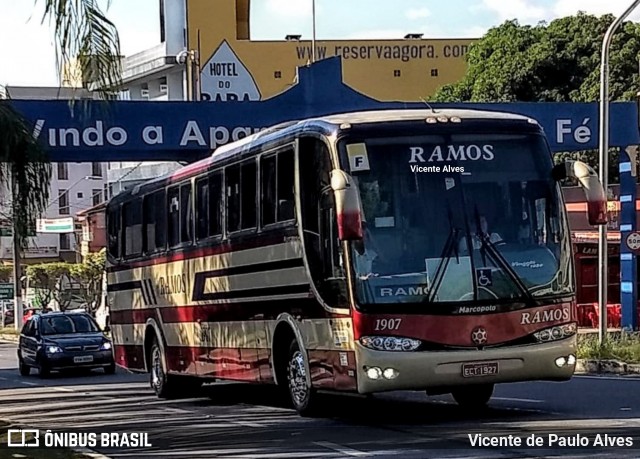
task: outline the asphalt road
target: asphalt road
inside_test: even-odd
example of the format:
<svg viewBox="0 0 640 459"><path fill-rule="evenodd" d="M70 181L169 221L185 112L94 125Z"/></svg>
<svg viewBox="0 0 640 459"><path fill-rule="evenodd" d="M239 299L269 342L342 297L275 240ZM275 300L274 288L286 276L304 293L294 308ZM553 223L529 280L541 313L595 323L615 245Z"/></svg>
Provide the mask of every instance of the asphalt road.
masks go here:
<svg viewBox="0 0 640 459"><path fill-rule="evenodd" d="M324 396L325 415L318 418L302 418L284 405L273 388L240 384L214 384L187 398L170 402L156 399L148 385L146 375L129 374L119 369L115 375L108 376L101 373L57 376L42 381L37 376L19 377L14 344L0 344L0 418L27 426L70 432L146 432L153 446L139 449L95 449L112 458L315 458L360 457L418 458L599 457L626 458L640 457L640 378L577 377L567 383L520 383L498 387L489 409L482 413L466 414L447 396L428 398L421 392L401 392L370 398L334 395ZM632 438L634 448L563 447L558 443L548 447L549 434L575 442L577 434L592 441L597 434ZM517 446L471 447L469 434L487 437L507 436L522 437L525 446L527 437L541 438L546 446L537 449Z"/></svg>

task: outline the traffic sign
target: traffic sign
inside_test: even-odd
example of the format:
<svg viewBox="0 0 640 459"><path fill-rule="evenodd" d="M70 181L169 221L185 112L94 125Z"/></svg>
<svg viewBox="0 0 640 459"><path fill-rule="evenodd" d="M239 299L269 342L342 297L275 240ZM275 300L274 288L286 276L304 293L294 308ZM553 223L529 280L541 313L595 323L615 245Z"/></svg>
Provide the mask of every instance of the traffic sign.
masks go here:
<svg viewBox="0 0 640 459"><path fill-rule="evenodd" d="M0 285L0 300L12 300L14 297L14 285L11 283L3 283L1 284Z"/></svg>
<svg viewBox="0 0 640 459"><path fill-rule="evenodd" d="M637 252L640 251L640 232L634 231L629 234L626 239L626 243L628 247L631 251Z"/></svg>

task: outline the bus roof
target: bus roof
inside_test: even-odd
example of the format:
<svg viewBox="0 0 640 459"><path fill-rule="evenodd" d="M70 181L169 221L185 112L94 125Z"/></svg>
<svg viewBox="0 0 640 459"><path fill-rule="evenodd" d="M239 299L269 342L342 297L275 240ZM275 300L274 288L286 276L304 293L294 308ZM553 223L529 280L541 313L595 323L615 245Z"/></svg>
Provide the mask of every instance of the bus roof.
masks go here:
<svg viewBox="0 0 640 459"><path fill-rule="evenodd" d="M426 109L409 109L397 110L376 110L344 113L314 117L298 121L291 121L274 126L265 130L231 143L221 146L215 150L211 157L203 161L225 157L230 153L237 153L246 146L250 146L259 139L267 135L286 130L294 131L317 124L333 125L334 129L344 124L356 125L361 124L372 124L384 122L396 122L417 121L432 117L444 116L448 118L457 117L463 120L517 120L526 121L531 119L522 115L508 113L466 109L440 109L436 110Z"/></svg>
<svg viewBox="0 0 640 459"><path fill-rule="evenodd" d="M463 120L484 120L527 121L531 123L538 124L535 120L522 115L504 112L467 109L397 109L393 110L375 110L343 113L314 117L302 120L288 121L271 127L231 143L219 147L208 158L195 162L167 175L153 179L130 190L121 193L113 199L117 201L131 194L136 194L141 187L167 181L174 182L197 174L205 170L212 164L237 155L282 137L290 136L294 137L303 131L312 132L336 133L345 124L353 125L383 123L417 121L443 116L448 118L457 117Z"/></svg>

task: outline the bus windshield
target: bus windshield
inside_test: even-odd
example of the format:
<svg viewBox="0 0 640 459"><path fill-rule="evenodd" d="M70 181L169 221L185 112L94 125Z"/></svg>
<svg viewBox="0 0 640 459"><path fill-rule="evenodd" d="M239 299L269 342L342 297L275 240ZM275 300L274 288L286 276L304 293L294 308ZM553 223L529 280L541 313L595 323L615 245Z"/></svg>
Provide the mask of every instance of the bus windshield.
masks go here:
<svg viewBox="0 0 640 459"><path fill-rule="evenodd" d="M343 139L341 147L360 192L364 223L364 240L351 243L351 258L356 281L356 297L359 304L427 303L468 303L472 302L503 303L520 301L531 304L545 298L573 293L573 277L567 224L559 185L551 179L552 160L544 137L534 134L459 134L353 139Z"/></svg>

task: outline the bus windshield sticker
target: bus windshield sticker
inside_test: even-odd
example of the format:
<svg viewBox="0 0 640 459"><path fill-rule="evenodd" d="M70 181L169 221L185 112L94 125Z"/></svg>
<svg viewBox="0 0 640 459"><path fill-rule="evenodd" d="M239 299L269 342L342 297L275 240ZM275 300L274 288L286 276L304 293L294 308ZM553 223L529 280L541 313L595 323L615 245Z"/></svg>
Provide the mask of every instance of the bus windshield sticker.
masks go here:
<svg viewBox="0 0 640 459"><path fill-rule="evenodd" d="M476 278L479 286L484 287L488 287L493 285L492 276L492 272L491 268L477 268L476 271Z"/></svg>
<svg viewBox="0 0 640 459"><path fill-rule="evenodd" d="M375 227L378 228L391 228L395 227L395 217L391 216L392 217L376 217L374 221Z"/></svg>
<svg viewBox="0 0 640 459"><path fill-rule="evenodd" d="M351 172L368 171L370 170L368 155L365 143L359 143L347 145L347 153L349 158L350 168Z"/></svg>
<svg viewBox="0 0 640 459"><path fill-rule="evenodd" d="M447 191L455 187L455 182L454 178L448 177L446 177L445 180L445 186Z"/></svg>

